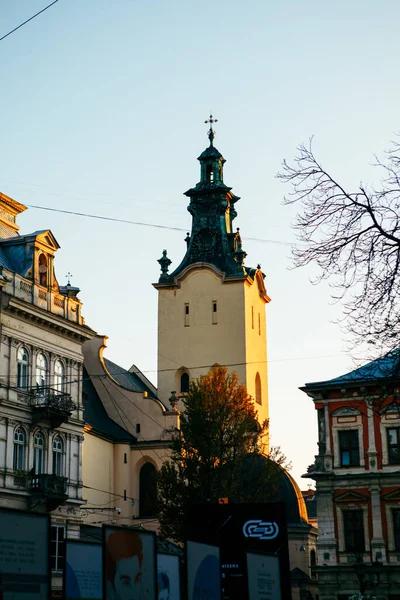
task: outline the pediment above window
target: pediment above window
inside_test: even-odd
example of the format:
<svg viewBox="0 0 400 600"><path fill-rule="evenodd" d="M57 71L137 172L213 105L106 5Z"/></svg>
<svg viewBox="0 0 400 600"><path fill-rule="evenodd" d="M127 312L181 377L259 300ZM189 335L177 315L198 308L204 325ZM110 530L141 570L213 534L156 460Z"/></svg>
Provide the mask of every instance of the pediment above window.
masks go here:
<svg viewBox="0 0 400 600"><path fill-rule="evenodd" d="M349 490L335 497L335 502L361 502L359 501L367 502L369 498L365 495L353 490Z"/></svg>
<svg viewBox="0 0 400 600"><path fill-rule="evenodd" d="M352 407L341 407L332 412L332 416L336 417L341 416L357 416L361 414L359 410Z"/></svg>

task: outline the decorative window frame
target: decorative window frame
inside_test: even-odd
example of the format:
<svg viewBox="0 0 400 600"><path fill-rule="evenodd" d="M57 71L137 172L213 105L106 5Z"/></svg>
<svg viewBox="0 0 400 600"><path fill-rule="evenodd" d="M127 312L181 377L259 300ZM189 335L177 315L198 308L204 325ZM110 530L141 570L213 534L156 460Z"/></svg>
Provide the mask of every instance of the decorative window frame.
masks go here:
<svg viewBox="0 0 400 600"><path fill-rule="evenodd" d="M345 539L344 522L343 511L363 511L364 540L365 547L364 554L370 553L370 536L368 518L368 509L367 498L364 504L350 504L336 505L336 513L338 536L338 551L347 555L354 555L354 551L348 552L345 548Z"/></svg>
<svg viewBox="0 0 400 600"><path fill-rule="evenodd" d="M49 355L49 353L41 349L36 349L34 353L34 365L32 365L32 374L33 384L36 388L37 380L37 374L38 356L43 355L47 363L47 367L46 372L47 373L46 380L46 385L47 389L50 385L51 367L51 358Z"/></svg>
<svg viewBox="0 0 400 600"><path fill-rule="evenodd" d="M24 343L19 343L16 349L16 387L21 391L27 391L31 387L32 377L32 365L31 354L29 350L28 345ZM27 366L27 386L24 388L19 385L18 373L18 369L20 362L18 357L19 353L22 349L26 351L28 357Z"/></svg>
<svg viewBox="0 0 400 600"><path fill-rule="evenodd" d="M362 416L360 411L351 407L344 407L336 410L331 414L332 420L332 434L333 440L334 468L344 470L365 470L364 441ZM347 430L358 430L358 436L360 463L360 466L342 466L340 460L339 431L344 431ZM339 419L343 419L343 421L339 421Z"/></svg>
<svg viewBox="0 0 400 600"><path fill-rule="evenodd" d="M49 459L48 455L49 443L49 436L47 432L43 429L38 427L32 431L32 435L30 440L31 444L30 452L31 460L29 464L31 469L35 466L34 461L35 437L39 432L44 438L43 455L43 474L48 473L48 465Z"/></svg>
<svg viewBox="0 0 400 600"><path fill-rule="evenodd" d="M390 429L400 428L400 415L395 418L390 418L386 420L386 415L391 413L391 411L386 411L381 415L380 426L380 431L382 447L382 466L396 471L399 469L399 465L392 464L394 465L389 464L388 448L387 437L387 430ZM397 412L392 414L399 414L397 409Z"/></svg>
<svg viewBox="0 0 400 600"><path fill-rule="evenodd" d="M400 508L398 501L394 501L391 503L385 503L385 514L387 526L388 538L388 551L392 553L396 553L396 555L400 555L400 550L396 550L395 546L394 529L393 515L392 510Z"/></svg>
<svg viewBox="0 0 400 600"><path fill-rule="evenodd" d="M26 471L29 463L29 459L30 451L29 444L30 438L28 429L25 425L21 423L17 423L12 430L12 468L15 472L14 463L14 458L15 446L17 445L24 448L24 464L21 470ZM25 437L25 441L23 444L15 441L15 434L17 429L19 428L23 430Z"/></svg>
<svg viewBox="0 0 400 600"><path fill-rule="evenodd" d="M62 455L62 472L60 477L66 477L66 463L67 445L67 441L65 436L61 432L57 431L51 437L51 446L49 438L49 459L51 454L51 460L49 460L49 471L50 473L54 474L54 450L53 446L55 438L60 438L62 442L63 448L62 452L58 453Z"/></svg>

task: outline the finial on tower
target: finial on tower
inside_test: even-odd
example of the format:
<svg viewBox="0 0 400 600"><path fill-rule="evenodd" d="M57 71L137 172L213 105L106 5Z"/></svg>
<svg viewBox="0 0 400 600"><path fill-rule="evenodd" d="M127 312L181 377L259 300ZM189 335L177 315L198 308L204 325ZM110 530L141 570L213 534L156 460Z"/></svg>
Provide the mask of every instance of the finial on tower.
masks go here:
<svg viewBox="0 0 400 600"><path fill-rule="evenodd" d="M210 128L208 132L208 136L210 141L210 146L213 146L213 142L215 135L215 133L212 126L214 122L215 123L218 122L218 119L214 119L212 114L210 113L209 119L205 120L205 124L210 124Z"/></svg>

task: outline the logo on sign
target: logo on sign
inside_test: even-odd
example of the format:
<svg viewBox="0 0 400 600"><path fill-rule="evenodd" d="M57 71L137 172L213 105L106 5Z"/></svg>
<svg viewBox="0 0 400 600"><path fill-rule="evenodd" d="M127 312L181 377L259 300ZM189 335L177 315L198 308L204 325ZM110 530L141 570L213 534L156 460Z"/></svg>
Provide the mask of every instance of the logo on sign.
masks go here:
<svg viewBox="0 0 400 600"><path fill-rule="evenodd" d="M277 522L267 522L260 520L248 520L243 526L243 533L245 537L250 538L257 538L261 540L271 540L275 538L279 532L279 528Z"/></svg>

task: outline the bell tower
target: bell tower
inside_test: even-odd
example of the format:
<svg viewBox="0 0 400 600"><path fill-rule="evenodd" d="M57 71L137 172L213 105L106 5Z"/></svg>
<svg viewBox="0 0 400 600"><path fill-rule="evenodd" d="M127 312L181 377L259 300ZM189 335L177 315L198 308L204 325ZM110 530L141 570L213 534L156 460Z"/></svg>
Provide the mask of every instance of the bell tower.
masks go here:
<svg viewBox="0 0 400 600"><path fill-rule="evenodd" d="M192 231L186 238L186 252L179 266L169 274L171 262L165 249L160 259L161 275L154 287L158 290L158 397L167 404L173 390L178 397L187 391L190 379L205 374L212 366L220 365L237 372L240 380L254 399L260 420L268 418L268 391L265 305L269 302L260 265L256 269L244 265L246 254L243 248L239 229L233 230L232 224L237 215L235 205L239 199L223 181L224 158L213 144L215 135L213 125L216 121L210 114L208 136L210 144L198 158L200 165L200 181L185 193L189 200L188 210L192 217Z"/></svg>

